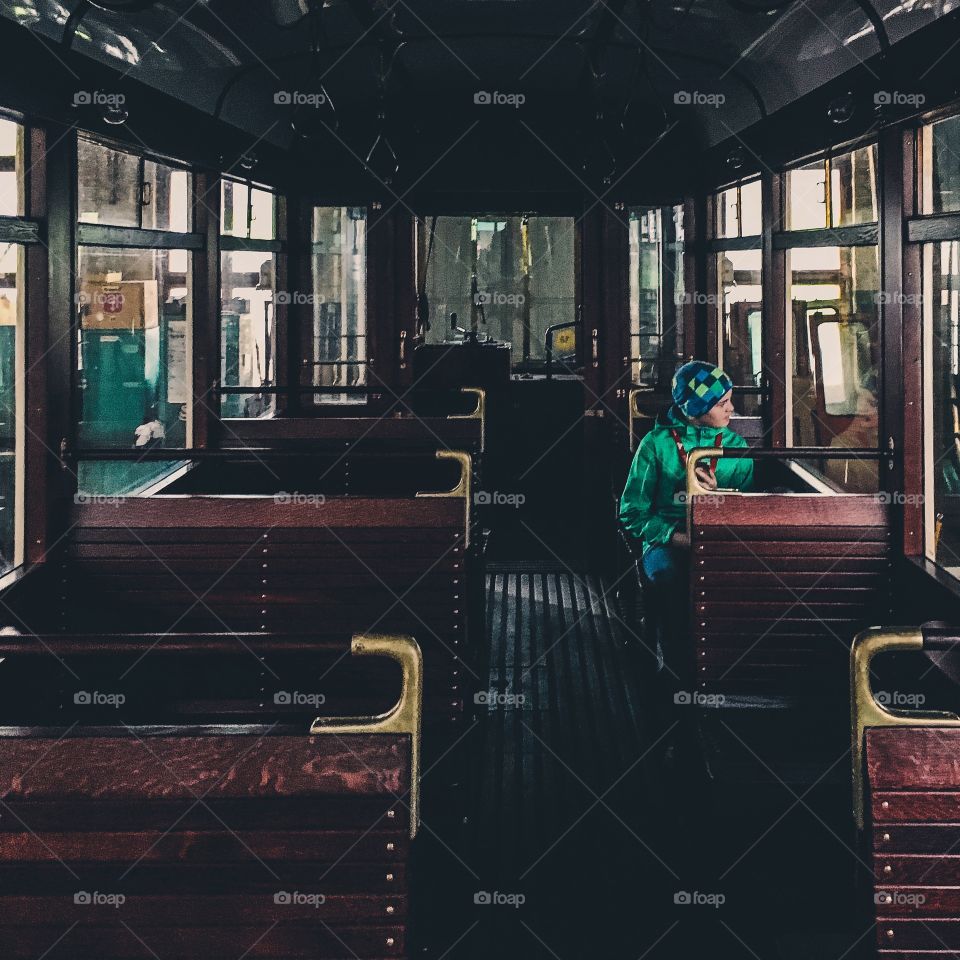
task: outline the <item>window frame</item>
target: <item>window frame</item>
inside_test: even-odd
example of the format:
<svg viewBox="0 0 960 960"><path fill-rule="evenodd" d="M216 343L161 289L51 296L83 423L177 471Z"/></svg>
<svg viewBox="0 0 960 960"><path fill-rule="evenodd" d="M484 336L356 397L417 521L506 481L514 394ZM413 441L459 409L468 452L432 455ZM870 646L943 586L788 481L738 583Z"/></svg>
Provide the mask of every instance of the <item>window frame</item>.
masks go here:
<svg viewBox="0 0 960 960"><path fill-rule="evenodd" d="M190 306L186 334L186 361L185 376L188 382L188 398L184 445L160 448L171 452L171 460L177 459L176 452L193 447L196 415L193 362L193 347L196 309L198 294L194 280L197 267L196 260L204 256L207 249L207 237L202 231L183 232L83 222L79 218L79 188L80 166L79 154L75 152L74 184L72 218L75 232L73 246L73 290L76 297L82 247L91 247L149 251L166 250L184 250L191 254L187 274L190 287ZM196 171L188 165L149 151L135 150L127 144L77 131L76 143L82 138L95 141L102 146L138 157L141 182L141 207L138 218L142 224L142 179L145 162L153 161L185 171L188 175L188 197L190 224L196 229L199 195ZM116 452L124 448L103 448L81 445L79 441L79 356L79 311L73 308L71 324L71 380L72 414L70 420L71 447L78 463L86 455Z"/></svg>
<svg viewBox="0 0 960 960"><path fill-rule="evenodd" d="M288 306L277 302L276 293L286 290L288 244L286 237L287 207L285 195L276 187L230 173L221 173L218 179L217 204L216 296L221 308L217 310L216 321L215 396L219 429L236 437L247 417L224 417L223 412L223 398L230 395L241 396L257 393L274 395L274 408L271 416L257 419L275 420L286 416L291 409L299 409L301 393L298 383L280 383L291 375L287 363L289 347L288 336L281 336L281 330L288 332ZM272 386L251 387L239 385L226 386L222 382L221 358L223 349L222 295L222 254L231 252L269 253L275 258L273 311L274 343L274 382ZM222 185L224 181L244 184L248 189L246 237L223 233ZM269 193L274 197L272 238L253 238L249 236L253 221L253 188Z"/></svg>

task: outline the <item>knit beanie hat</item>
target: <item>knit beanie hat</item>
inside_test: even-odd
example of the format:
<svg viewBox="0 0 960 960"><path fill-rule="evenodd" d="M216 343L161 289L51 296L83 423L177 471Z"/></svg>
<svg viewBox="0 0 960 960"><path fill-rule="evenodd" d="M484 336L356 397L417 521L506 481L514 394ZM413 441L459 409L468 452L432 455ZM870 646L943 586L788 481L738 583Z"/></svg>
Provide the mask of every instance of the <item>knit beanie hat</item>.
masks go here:
<svg viewBox="0 0 960 960"><path fill-rule="evenodd" d="M672 397L675 404L687 418L693 419L705 415L734 385L729 376L720 368L711 363L695 360L683 365L675 374L672 383Z"/></svg>

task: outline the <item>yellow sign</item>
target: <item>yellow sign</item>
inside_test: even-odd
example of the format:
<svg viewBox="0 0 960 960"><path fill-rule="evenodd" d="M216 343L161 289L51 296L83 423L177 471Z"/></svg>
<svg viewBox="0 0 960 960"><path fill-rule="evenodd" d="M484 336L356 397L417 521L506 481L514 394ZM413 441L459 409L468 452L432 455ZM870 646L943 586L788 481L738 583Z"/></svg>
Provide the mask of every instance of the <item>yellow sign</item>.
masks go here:
<svg viewBox="0 0 960 960"><path fill-rule="evenodd" d="M555 353L567 353L572 354L576 352L576 332L574 328L566 328L555 332L553 340L553 348Z"/></svg>

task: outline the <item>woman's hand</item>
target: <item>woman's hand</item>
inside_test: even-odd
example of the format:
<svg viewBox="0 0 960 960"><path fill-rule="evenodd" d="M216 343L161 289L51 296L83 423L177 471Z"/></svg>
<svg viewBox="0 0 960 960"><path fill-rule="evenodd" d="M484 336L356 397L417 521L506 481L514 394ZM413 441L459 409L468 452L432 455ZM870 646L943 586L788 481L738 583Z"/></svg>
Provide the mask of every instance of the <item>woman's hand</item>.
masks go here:
<svg viewBox="0 0 960 960"><path fill-rule="evenodd" d="M718 482L714 470L699 466L695 468L696 477L703 488L709 491L714 491L718 489Z"/></svg>
<svg viewBox="0 0 960 960"><path fill-rule="evenodd" d="M690 538L688 534L679 530L677 530L672 534L670 542L672 546L689 548L690 544Z"/></svg>

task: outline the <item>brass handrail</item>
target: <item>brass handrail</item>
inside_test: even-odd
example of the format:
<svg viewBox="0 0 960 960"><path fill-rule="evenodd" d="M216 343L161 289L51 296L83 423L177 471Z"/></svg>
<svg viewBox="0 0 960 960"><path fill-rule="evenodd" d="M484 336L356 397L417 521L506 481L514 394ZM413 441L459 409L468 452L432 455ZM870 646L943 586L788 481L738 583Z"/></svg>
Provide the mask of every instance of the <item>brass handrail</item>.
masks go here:
<svg viewBox="0 0 960 960"><path fill-rule="evenodd" d="M457 485L447 491L440 491L416 492L415 497L420 498L444 498L463 497L465 502L465 522L464 549L470 545L470 536L472 493L472 459L468 453L462 451L438 450L436 454L436 459L447 459L457 461L461 467L461 475Z"/></svg>
<svg viewBox="0 0 960 960"><path fill-rule="evenodd" d="M484 452L485 448L486 406L486 392L483 388L473 387L461 387L460 392L464 394L474 394L477 398L477 405L473 412L465 414L449 414L447 420L459 419L463 419L467 420L476 419L480 421L480 453Z"/></svg>
<svg viewBox="0 0 960 960"><path fill-rule="evenodd" d="M652 421L657 418L653 415L647 414L642 412L639 407L638 400L640 394L649 392L648 390L637 388L632 388L628 394L628 421L629 443L630 451L634 453L635 447L634 438L635 440L634 425L636 420L647 420Z"/></svg>
<svg viewBox="0 0 960 960"><path fill-rule="evenodd" d="M410 837L416 837L420 815L420 777L423 680L423 661L420 647L413 637L403 635L357 634L352 637L351 652L354 656L384 656L394 659L402 666L402 682L400 696L394 707L380 715L354 718L334 717L317 717L310 727L310 735L386 734L409 734L411 738L410 810Z"/></svg>
<svg viewBox="0 0 960 960"><path fill-rule="evenodd" d="M935 726L960 727L960 717L948 712L930 711L891 711L879 703L873 695L870 677L871 662L877 654L895 651L922 651L924 644L922 631L917 627L894 628L872 627L856 635L851 648L850 670L851 708L851 752L853 768L853 810L857 828L862 829L865 823L863 754L866 728L906 726L913 727L930 727Z"/></svg>

